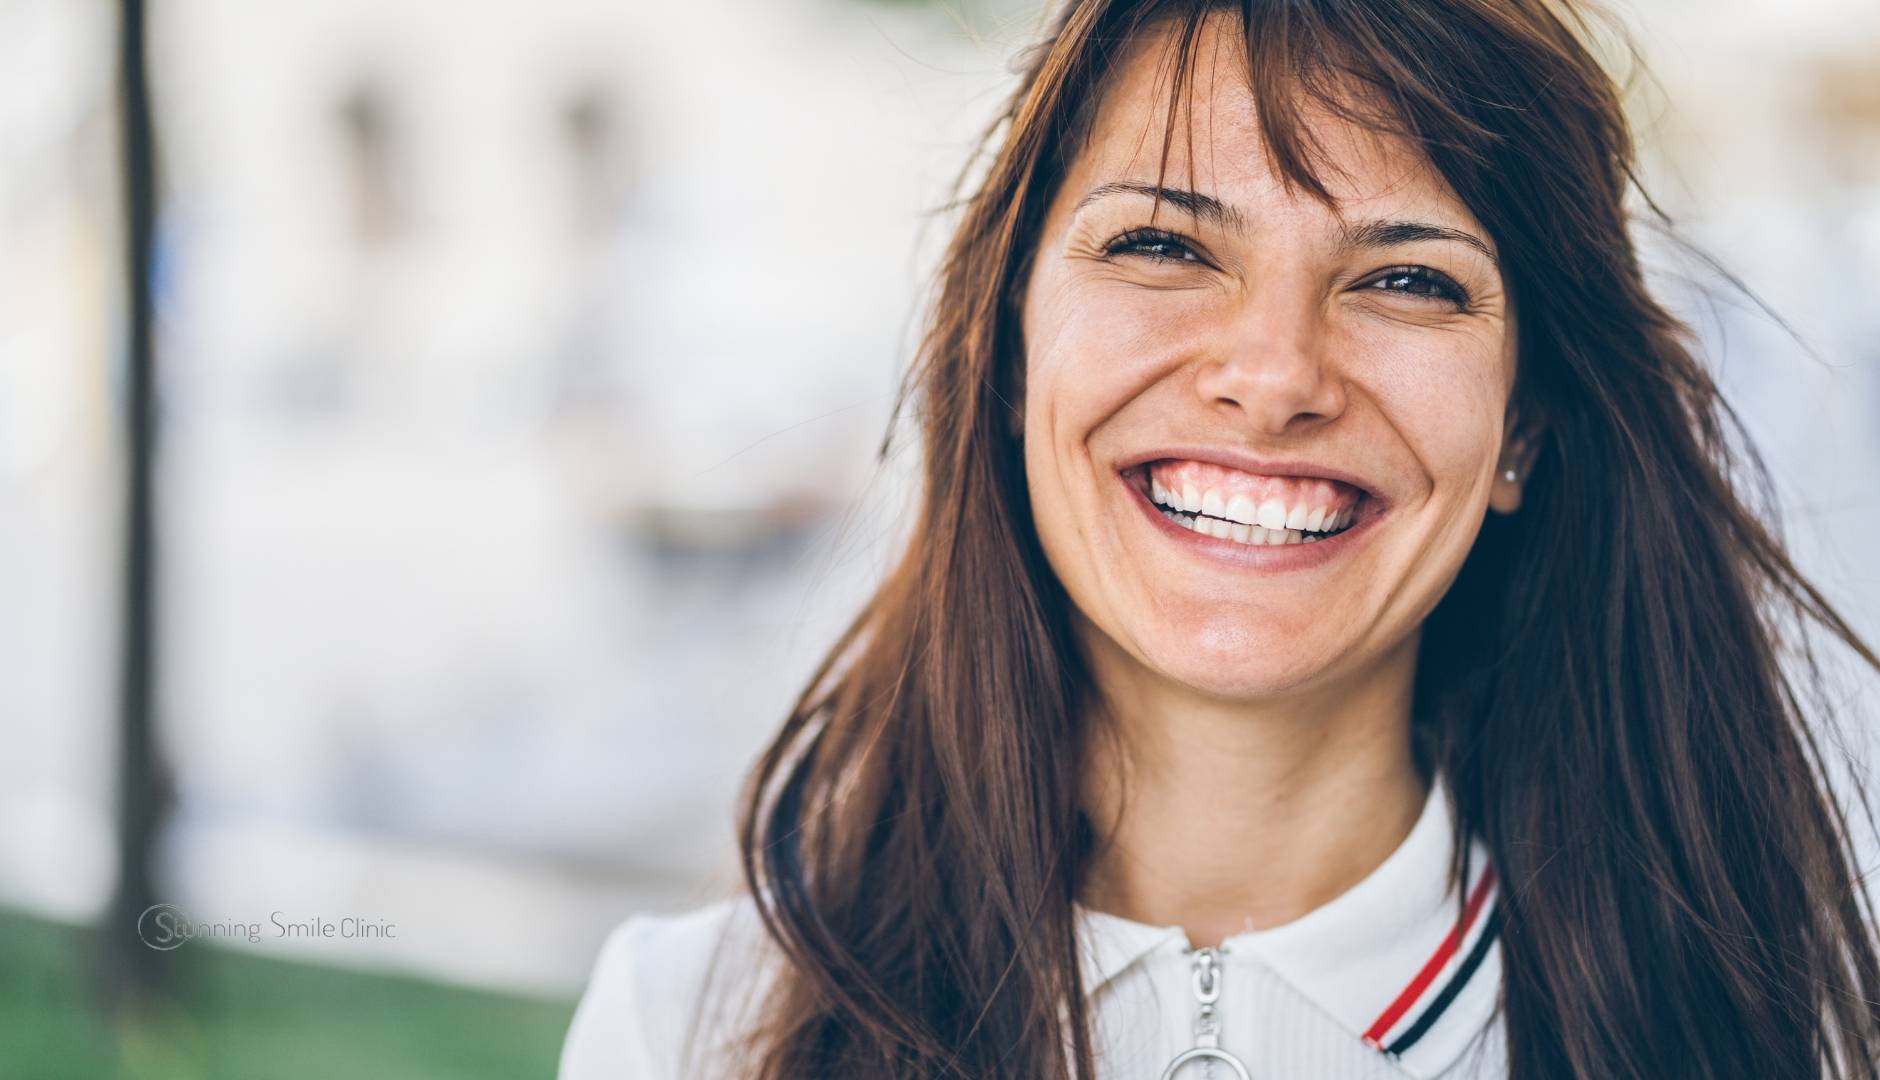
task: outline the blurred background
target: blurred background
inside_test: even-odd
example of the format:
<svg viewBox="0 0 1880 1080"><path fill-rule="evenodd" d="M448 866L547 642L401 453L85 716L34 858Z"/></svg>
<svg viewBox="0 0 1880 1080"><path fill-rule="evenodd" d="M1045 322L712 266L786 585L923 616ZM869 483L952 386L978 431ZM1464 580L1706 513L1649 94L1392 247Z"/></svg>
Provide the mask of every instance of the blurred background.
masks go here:
<svg viewBox="0 0 1880 1080"><path fill-rule="evenodd" d="M547 1077L599 941L634 910L690 906L735 888L731 808L742 773L891 554L912 464L908 448L875 457L948 219L936 210L1010 81L1009 59L1040 24L1030 0L562 0L466 5L445 0L165 0L128 25L149 64L140 80L118 5L105 0L0 0L0 1077ZM1872 0L1644 0L1620 9L1651 69L1631 82L1653 195L1791 325L1793 336L1687 253L1645 236L1662 289L1697 328L1769 463L1802 564L1872 640L1880 620L1880 20ZM190 920L197 939L165 952L175 924L136 917L155 902ZM154 156L139 161L137 85L147 86ZM1871 727L1878 698L1854 681L1846 715ZM153 496L146 519L125 494L141 474Z"/></svg>

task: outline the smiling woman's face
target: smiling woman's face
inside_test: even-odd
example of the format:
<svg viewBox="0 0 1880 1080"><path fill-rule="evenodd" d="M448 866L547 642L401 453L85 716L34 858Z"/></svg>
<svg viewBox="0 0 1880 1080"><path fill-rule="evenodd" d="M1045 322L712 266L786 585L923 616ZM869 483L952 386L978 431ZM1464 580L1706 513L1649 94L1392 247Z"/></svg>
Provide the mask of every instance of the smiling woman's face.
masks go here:
<svg viewBox="0 0 1880 1080"><path fill-rule="evenodd" d="M1236 26L1215 21L1198 40L1189 116L1178 116L1159 208L1154 205L1168 97L1163 43L1146 41L1114 78L1086 144L1051 204L1025 292L1024 450L1033 515L1047 557L1077 607L1081 634L1102 668L1155 675L1212 697L1242 700L1335 687L1415 648L1417 629L1456 576L1490 506L1511 513L1520 489L1500 476L1515 451L1504 445L1515 366L1513 318L1490 237L1417 152L1317 112L1303 114L1331 161L1317 172L1338 201L1335 210L1285 187L1266 162Z"/></svg>

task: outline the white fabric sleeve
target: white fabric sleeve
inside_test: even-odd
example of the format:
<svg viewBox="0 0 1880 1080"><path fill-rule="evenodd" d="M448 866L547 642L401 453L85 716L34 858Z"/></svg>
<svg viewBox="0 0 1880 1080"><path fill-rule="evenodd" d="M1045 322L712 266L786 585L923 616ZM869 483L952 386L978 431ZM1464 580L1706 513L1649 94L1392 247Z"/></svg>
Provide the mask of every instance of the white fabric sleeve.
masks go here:
<svg viewBox="0 0 1880 1080"><path fill-rule="evenodd" d="M615 929L605 941L587 987L571 1023L560 1058L558 1080L662 1080L646 1040L645 1019L640 1003L636 960L646 921L636 916Z"/></svg>

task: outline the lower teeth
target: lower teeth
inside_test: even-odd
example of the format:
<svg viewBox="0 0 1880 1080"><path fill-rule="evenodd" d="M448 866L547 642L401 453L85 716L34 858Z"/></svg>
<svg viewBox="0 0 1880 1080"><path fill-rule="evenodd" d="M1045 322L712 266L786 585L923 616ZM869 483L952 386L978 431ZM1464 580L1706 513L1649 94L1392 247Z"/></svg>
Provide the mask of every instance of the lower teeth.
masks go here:
<svg viewBox="0 0 1880 1080"><path fill-rule="evenodd" d="M1264 539L1260 540L1237 538L1232 531L1238 524L1220 519L1180 513L1163 508L1157 508L1170 520L1193 531L1249 546L1275 546L1313 543L1337 534L1337 532L1319 533L1288 529L1280 530L1263 530ZM1276 532L1286 537L1281 541L1276 541L1271 538ZM1213 523L1203 528L1195 527L1201 521ZM1212 531L1223 526L1228 528L1222 532Z"/></svg>

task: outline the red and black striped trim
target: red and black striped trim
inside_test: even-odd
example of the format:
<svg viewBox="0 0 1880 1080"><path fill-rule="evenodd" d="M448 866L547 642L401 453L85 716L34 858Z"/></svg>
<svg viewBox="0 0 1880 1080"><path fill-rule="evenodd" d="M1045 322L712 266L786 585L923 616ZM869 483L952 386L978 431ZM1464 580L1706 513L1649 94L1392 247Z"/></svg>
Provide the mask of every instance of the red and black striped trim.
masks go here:
<svg viewBox="0 0 1880 1080"><path fill-rule="evenodd" d="M1427 994L1436 978L1455 955L1469 935L1495 887L1494 867L1487 865L1468 899L1460 919L1410 982L1365 1031L1362 1041L1380 1051L1396 1057L1410 1048L1433 1026L1481 965L1499 931L1501 920L1500 904L1489 915L1480 935L1448 981L1432 995ZM1420 1015L1387 1044L1384 1038L1421 1000L1428 1000Z"/></svg>

